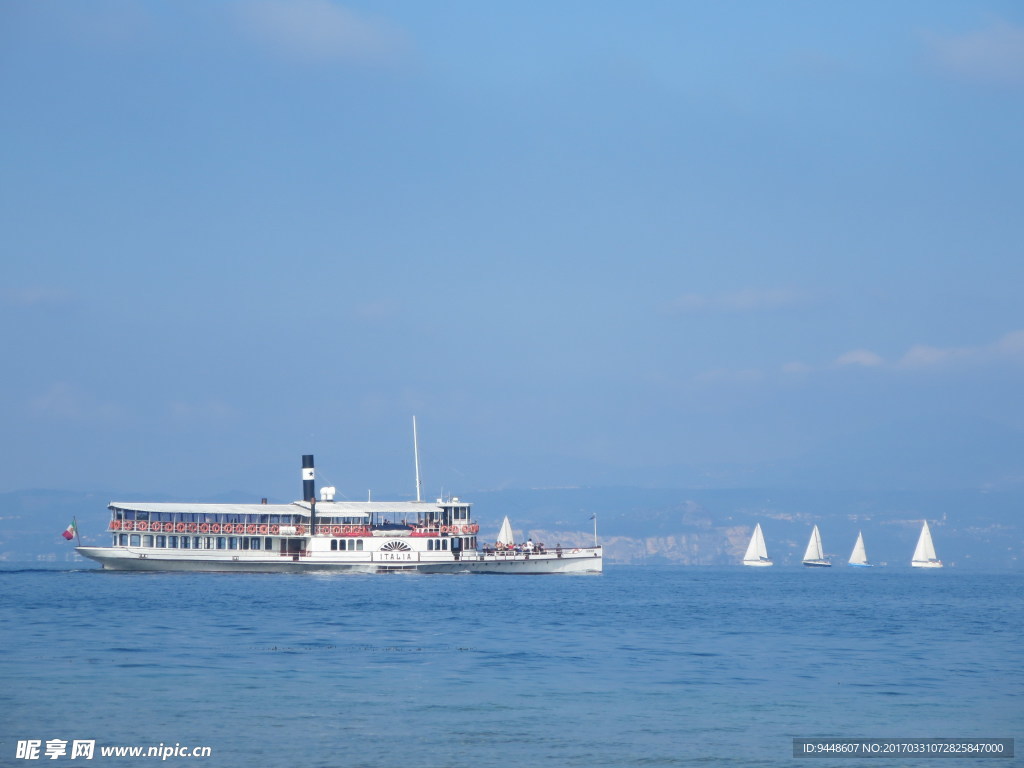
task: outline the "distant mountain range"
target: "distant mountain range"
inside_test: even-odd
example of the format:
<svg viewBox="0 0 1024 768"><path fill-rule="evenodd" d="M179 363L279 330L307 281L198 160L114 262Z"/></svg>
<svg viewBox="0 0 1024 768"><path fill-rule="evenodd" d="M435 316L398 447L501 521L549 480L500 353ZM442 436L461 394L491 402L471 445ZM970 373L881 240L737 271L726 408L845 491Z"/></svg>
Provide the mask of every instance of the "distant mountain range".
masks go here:
<svg viewBox="0 0 1024 768"><path fill-rule="evenodd" d="M838 566L846 562L859 530L863 532L869 558L874 562L907 567L923 520L930 521L938 555L948 566L981 569L1018 569L1024 567L1024 531L1019 514L1024 507L1024 491L981 492L977 491L833 491L722 489L563 488L483 491L462 496L474 504L474 516L481 523L483 540L493 540L504 516L508 514L518 537L552 545L574 546L593 543L593 515L597 515L598 533L609 563L670 563L684 565L738 565L754 525L761 522L770 555L777 565L799 565L812 525L820 526L825 550ZM0 494L0 561L73 560L73 544L60 536L73 517L77 518L82 541L93 544L106 542L107 504L111 499L174 500L153 495L29 490ZM253 494L226 493L204 501L241 502L259 501Z"/></svg>

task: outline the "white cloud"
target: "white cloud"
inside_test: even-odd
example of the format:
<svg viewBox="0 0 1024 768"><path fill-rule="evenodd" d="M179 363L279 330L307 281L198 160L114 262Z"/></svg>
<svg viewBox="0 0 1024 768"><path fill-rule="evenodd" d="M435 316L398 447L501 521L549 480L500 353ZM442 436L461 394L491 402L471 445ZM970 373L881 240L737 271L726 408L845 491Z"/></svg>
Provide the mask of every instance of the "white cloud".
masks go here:
<svg viewBox="0 0 1024 768"><path fill-rule="evenodd" d="M384 22L363 16L328 0L259 0L255 2L241 2L234 6L236 19L246 33L262 44L285 56L308 60L344 60L367 64L381 64L393 61L405 47L405 36Z"/></svg>
<svg viewBox="0 0 1024 768"><path fill-rule="evenodd" d="M884 361L882 357L872 351L864 349L855 349L841 355L833 362L836 367L853 366L874 367L882 365Z"/></svg>
<svg viewBox="0 0 1024 768"><path fill-rule="evenodd" d="M711 295L693 294L684 294L668 303L668 312L675 313L718 312L750 312L772 310L800 303L804 298L802 294L792 289L746 289L737 291Z"/></svg>
<svg viewBox="0 0 1024 768"><path fill-rule="evenodd" d="M990 343L972 347L938 347L926 345L916 345L910 348L897 364L901 369L923 369L945 367L956 365L978 365L1009 361L1024 361L1024 330L1015 330L1004 335L995 341Z"/></svg>
<svg viewBox="0 0 1024 768"><path fill-rule="evenodd" d="M1000 20L987 28L956 36L945 36L931 35L930 40L931 48L939 64L948 71L958 76L978 80L1024 85L1024 28Z"/></svg>
<svg viewBox="0 0 1024 768"><path fill-rule="evenodd" d="M864 348L851 350L836 357L831 363L813 365L798 361L791 361L774 369L776 374L790 378L806 376L830 370L869 368L881 371L905 370L909 371L946 370L950 368L1015 363L1024 364L1024 328L1007 333L995 341L973 347L940 347L921 344L911 346L896 362L888 362L879 354ZM693 377L693 381L704 384L770 382L774 377L768 372L747 368L720 368L702 372Z"/></svg>
<svg viewBox="0 0 1024 768"><path fill-rule="evenodd" d="M905 353L899 362L899 366L903 368L922 368L938 366L949 363L957 359L963 359L971 355L971 350L964 348L942 348L926 345L914 345Z"/></svg>

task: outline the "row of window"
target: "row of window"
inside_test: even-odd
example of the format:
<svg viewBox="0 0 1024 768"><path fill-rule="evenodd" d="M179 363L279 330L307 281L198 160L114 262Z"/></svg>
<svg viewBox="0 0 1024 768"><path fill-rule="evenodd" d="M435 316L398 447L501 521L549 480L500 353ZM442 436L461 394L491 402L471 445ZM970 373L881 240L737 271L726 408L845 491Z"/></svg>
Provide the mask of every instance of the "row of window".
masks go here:
<svg viewBox="0 0 1024 768"><path fill-rule="evenodd" d="M265 537L201 536L120 533L113 535L113 546L124 546L169 549L261 550L275 552L274 540L280 541L284 544L285 540ZM461 546L451 546L453 550L476 549L476 537L427 539L427 547L429 551L441 550L448 551L450 542L458 541ZM361 539L331 539L331 551L363 551L365 542Z"/></svg>
<svg viewBox="0 0 1024 768"><path fill-rule="evenodd" d="M435 550L442 550L447 551L449 548L449 541L459 540L459 546L452 545L451 549L455 550L476 549L477 537L473 536L471 537L463 537L441 538L435 539L431 538L427 540L427 545L428 551Z"/></svg>
<svg viewBox="0 0 1024 768"><path fill-rule="evenodd" d="M268 514L230 514L154 512L127 510L114 510L114 520L145 521L155 522L238 523L295 525L308 524L308 515ZM351 518L353 524L362 523L365 518ZM347 524L350 518L344 518Z"/></svg>
<svg viewBox="0 0 1024 768"><path fill-rule="evenodd" d="M331 539L331 547L332 551L363 551L363 539Z"/></svg>
<svg viewBox="0 0 1024 768"><path fill-rule="evenodd" d="M263 550L270 551L275 549L273 543L275 539L268 537L181 536L173 535L134 534L121 533L113 535L113 546L120 546L177 549L255 550Z"/></svg>

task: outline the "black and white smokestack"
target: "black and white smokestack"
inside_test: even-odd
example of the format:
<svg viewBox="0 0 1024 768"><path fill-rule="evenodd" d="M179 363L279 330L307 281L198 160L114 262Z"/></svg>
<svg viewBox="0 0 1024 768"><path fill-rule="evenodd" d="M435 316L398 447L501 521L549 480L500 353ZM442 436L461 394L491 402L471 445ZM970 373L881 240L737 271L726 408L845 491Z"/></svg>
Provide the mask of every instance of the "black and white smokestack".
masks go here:
<svg viewBox="0 0 1024 768"><path fill-rule="evenodd" d="M315 501L315 482L314 459L313 455L302 455L303 501Z"/></svg>

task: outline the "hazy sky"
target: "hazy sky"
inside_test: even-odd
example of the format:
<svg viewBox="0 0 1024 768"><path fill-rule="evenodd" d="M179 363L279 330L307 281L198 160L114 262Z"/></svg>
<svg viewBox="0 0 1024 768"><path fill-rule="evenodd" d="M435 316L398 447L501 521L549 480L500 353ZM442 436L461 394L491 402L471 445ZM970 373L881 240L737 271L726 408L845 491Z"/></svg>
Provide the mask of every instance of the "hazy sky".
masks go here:
<svg viewBox="0 0 1024 768"><path fill-rule="evenodd" d="M417 414L426 491L586 485L891 487L1024 486L1024 4L983 0L902 2L332 2L316 0L0 3L0 324L2 339L0 488L137 489L189 499L232 489L289 499L299 494L299 455L315 452L320 477L348 497L412 492L411 417Z"/></svg>

